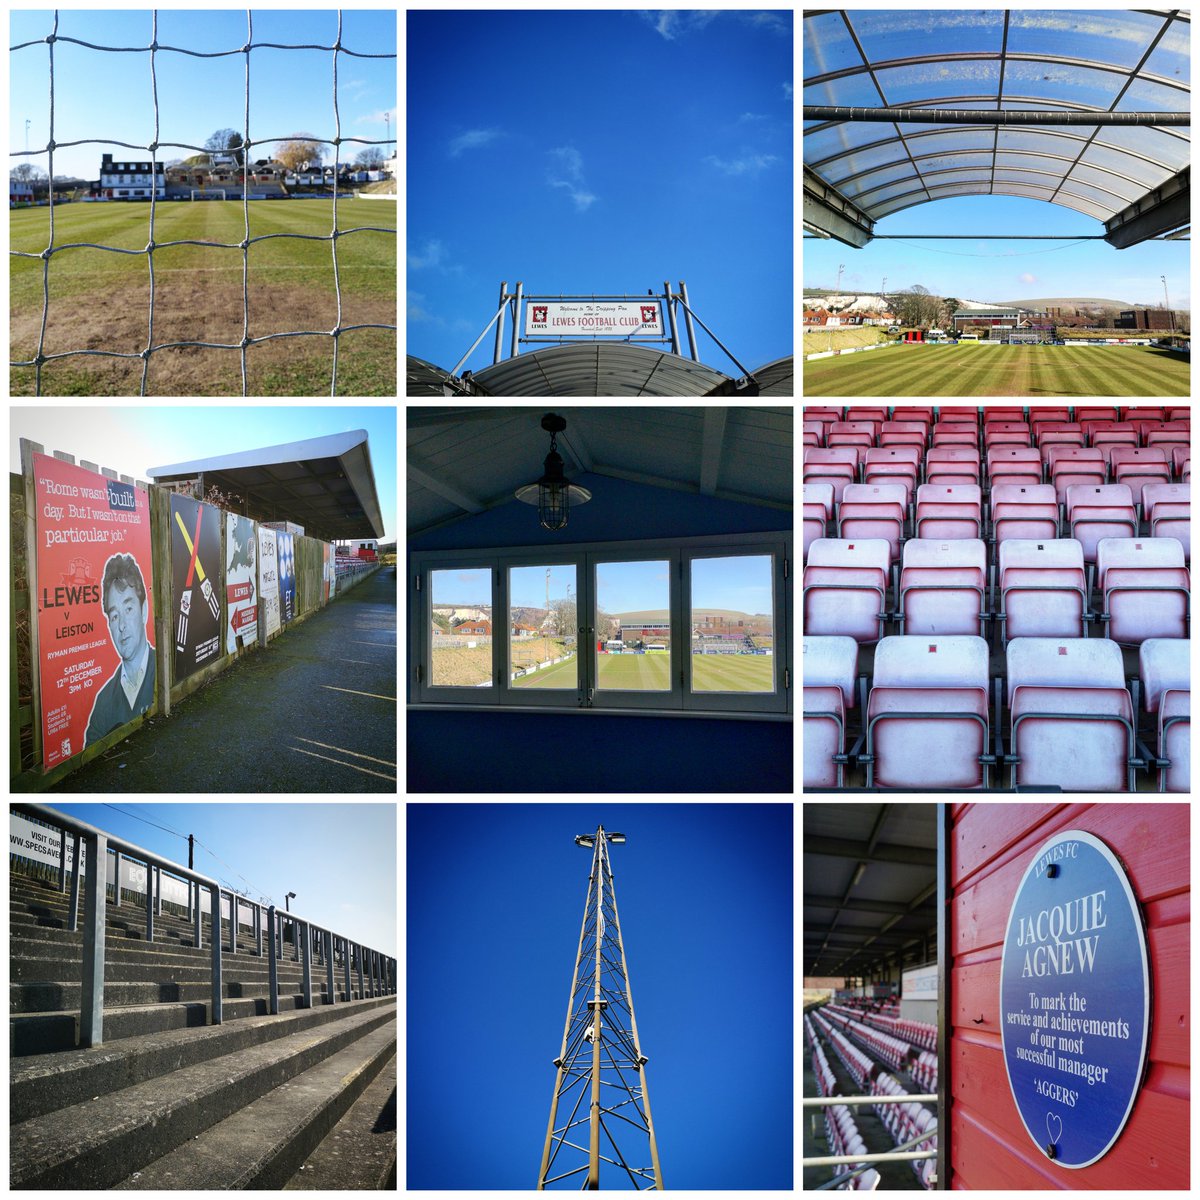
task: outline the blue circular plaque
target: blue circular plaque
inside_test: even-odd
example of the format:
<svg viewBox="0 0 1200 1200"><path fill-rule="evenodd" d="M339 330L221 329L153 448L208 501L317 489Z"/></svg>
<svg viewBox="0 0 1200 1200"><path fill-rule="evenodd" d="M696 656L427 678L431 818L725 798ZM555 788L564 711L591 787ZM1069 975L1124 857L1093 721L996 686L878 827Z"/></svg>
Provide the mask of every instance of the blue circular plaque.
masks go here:
<svg viewBox="0 0 1200 1200"><path fill-rule="evenodd" d="M1142 1082L1150 1021L1150 977L1146 940L1137 901L1123 867L1108 846L1090 833L1072 830L1059 833L1040 846L1023 874L1010 910L1002 954L1000 1012L1003 1055L1011 1092L1025 1128L1042 1153L1063 1168L1081 1168L1093 1164L1111 1149L1130 1115Z"/></svg>

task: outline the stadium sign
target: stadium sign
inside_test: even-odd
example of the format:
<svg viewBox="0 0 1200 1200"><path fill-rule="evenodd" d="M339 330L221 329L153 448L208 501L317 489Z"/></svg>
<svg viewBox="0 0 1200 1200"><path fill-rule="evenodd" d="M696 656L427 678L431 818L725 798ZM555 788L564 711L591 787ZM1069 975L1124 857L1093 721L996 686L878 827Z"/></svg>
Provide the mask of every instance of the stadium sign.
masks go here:
<svg viewBox="0 0 1200 1200"><path fill-rule="evenodd" d="M530 300L525 305L525 335L663 337L663 328L660 304L654 300L627 302L572 302Z"/></svg>
<svg viewBox="0 0 1200 1200"><path fill-rule="evenodd" d="M1064 1168L1083 1168L1095 1163L1113 1147L1131 1113L1143 1081L1150 1020L1150 975L1146 939L1136 897L1124 869L1109 847L1090 833L1070 829L1055 835L1035 851L1015 892L1003 944L1000 990L1000 1018L1003 1055L1012 1097L1028 1134L1043 1154Z"/></svg>

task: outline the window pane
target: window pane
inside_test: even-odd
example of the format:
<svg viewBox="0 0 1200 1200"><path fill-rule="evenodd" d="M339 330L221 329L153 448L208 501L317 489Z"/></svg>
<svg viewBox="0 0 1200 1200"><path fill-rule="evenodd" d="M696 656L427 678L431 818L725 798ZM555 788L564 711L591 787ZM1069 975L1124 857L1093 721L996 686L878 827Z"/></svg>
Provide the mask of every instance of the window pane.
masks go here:
<svg viewBox="0 0 1200 1200"><path fill-rule="evenodd" d="M576 569L574 565L512 567L509 572L509 672L513 687L551 689L576 689L578 685L576 587Z"/></svg>
<svg viewBox="0 0 1200 1200"><path fill-rule="evenodd" d="M670 691L670 563L664 561L651 561L600 563L596 567L596 609L595 630L597 658L597 688L603 690Z"/></svg>
<svg viewBox="0 0 1200 1200"><path fill-rule="evenodd" d="M446 687L491 687L492 601L490 568L435 570L430 573L431 609L431 654L430 681L432 685Z"/></svg>
<svg viewBox="0 0 1200 1200"><path fill-rule="evenodd" d="M691 608L692 692L763 693L774 692L772 557L767 555L691 559Z"/></svg>

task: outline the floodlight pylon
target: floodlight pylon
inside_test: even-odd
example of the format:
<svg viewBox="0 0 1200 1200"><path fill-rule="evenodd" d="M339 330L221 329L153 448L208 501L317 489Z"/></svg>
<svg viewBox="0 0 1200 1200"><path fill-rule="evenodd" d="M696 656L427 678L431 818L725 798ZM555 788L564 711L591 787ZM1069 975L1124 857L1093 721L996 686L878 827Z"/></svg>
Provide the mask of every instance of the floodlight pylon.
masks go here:
<svg viewBox="0 0 1200 1200"><path fill-rule="evenodd" d="M554 1062L557 1071L537 1189L578 1186L584 1172L583 1190L632 1185L636 1190L662 1189L662 1178L645 1074L647 1057L643 1054L637 1028L609 858L609 845L625 842L624 834L608 834L601 825L594 835L580 835L575 842L594 851L560 1054ZM585 1127L588 1135L587 1145L580 1144ZM567 1114L560 1124L560 1108Z"/></svg>

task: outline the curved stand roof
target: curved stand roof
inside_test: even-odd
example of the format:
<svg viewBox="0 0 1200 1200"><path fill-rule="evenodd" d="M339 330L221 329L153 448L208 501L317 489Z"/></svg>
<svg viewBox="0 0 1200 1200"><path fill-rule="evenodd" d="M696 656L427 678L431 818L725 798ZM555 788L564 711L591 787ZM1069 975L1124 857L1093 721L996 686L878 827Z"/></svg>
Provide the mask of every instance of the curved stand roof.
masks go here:
<svg viewBox="0 0 1200 1200"><path fill-rule="evenodd" d="M1189 19L1175 10L1104 11L970 10L938 11L824 11L804 14L805 105L879 109L893 107L1070 114L1069 123L1005 125L994 116L972 123L968 111L945 123L866 120L805 121L804 143L806 217L815 230L858 245L866 244L875 220L912 206L947 197L991 193L1038 199L1070 208L1107 223L1110 241L1123 246L1186 222L1188 217L1116 236L1116 229L1175 197L1171 212L1178 214L1190 156L1189 126L1087 123L1087 114L1178 113L1190 111Z"/></svg>

